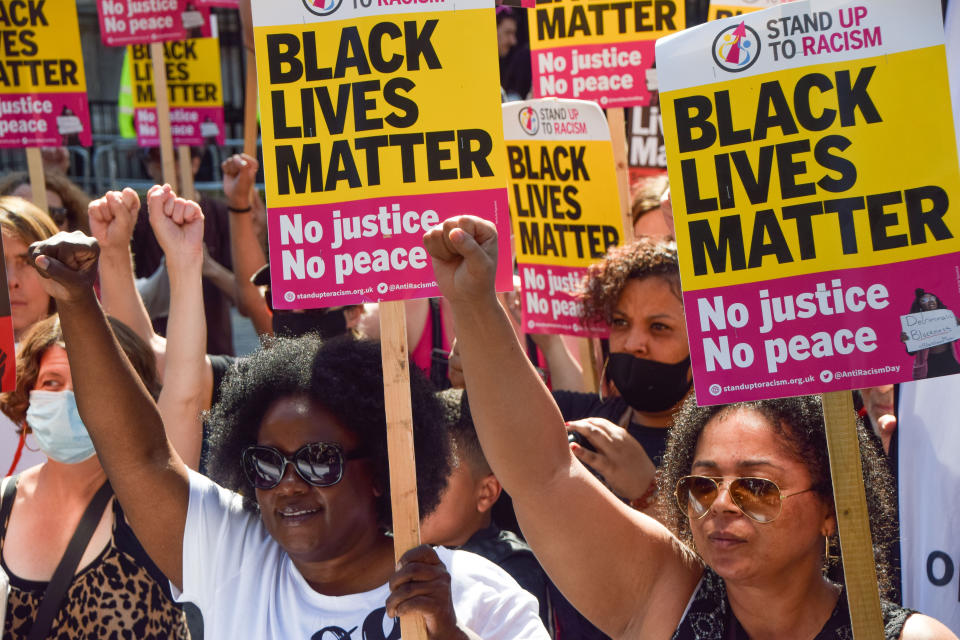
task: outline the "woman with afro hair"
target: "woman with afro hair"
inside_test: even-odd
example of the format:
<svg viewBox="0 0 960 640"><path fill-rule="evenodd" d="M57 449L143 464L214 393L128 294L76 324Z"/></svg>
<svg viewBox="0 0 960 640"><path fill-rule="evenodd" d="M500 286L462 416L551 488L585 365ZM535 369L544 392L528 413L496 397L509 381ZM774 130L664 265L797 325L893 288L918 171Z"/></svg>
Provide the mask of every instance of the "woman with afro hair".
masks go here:
<svg viewBox="0 0 960 640"><path fill-rule="evenodd" d="M395 563L391 528L381 356L377 344L346 337L323 342L315 336L276 340L260 349L228 375L220 403L211 410L209 468L220 484L187 468L169 444L158 410L118 349L92 289L99 251L95 240L73 232L32 246L31 257L59 308L65 345L74 374L77 404L111 484L140 543L170 581L178 600L196 603L202 615L207 640L247 638L397 639L400 632L398 614L422 615L429 638L437 640L547 638L535 600L494 564L466 552L416 546ZM434 509L448 473L449 448L440 406L424 376L412 372L411 385L419 501L423 514ZM175 221L199 216L198 204L177 198L162 205ZM162 196L151 191L148 206Z"/></svg>

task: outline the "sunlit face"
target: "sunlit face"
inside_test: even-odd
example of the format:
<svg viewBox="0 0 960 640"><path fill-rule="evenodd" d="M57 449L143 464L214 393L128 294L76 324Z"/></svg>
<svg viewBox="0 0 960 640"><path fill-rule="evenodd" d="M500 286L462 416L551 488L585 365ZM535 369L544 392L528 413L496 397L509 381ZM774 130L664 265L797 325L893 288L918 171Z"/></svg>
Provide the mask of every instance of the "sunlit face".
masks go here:
<svg viewBox="0 0 960 640"><path fill-rule="evenodd" d="M441 500L435 511L423 520L421 526L421 538L425 543L449 546L459 546L465 543L474 531L472 525L477 521L477 484L467 463L461 462L452 468L447 486L441 496Z"/></svg>
<svg viewBox="0 0 960 640"><path fill-rule="evenodd" d="M659 237L668 237L672 238L673 233L666 222L660 208L656 208L643 213L634 223L634 237L646 236Z"/></svg>
<svg viewBox="0 0 960 640"><path fill-rule="evenodd" d="M41 277L30 262L27 245L18 237L4 231L2 235L3 248L10 299L13 328L18 341L22 332L38 321L49 315L50 297L43 288Z"/></svg>
<svg viewBox="0 0 960 640"><path fill-rule="evenodd" d="M517 35L517 22L511 18L503 18L497 26L497 36L499 57L503 59L518 42Z"/></svg>
<svg viewBox="0 0 960 640"><path fill-rule="evenodd" d="M937 299L935 295L929 294L924 294L919 301L920 307L925 311L929 311L938 309L937 303Z"/></svg>
<svg viewBox="0 0 960 640"><path fill-rule="evenodd" d="M725 483L712 506L702 518L690 520L695 546L704 561L726 581L744 584L766 581L777 576L789 576L794 569L807 563L819 566L822 560L824 534L832 534L835 526L831 507L814 491L799 493L783 500L780 515L771 522L761 524L744 515L732 501ZM705 427L696 446L691 474L725 478L728 482L736 477L760 477L775 481L784 496L811 489L813 481L807 467L786 450L765 418L755 411L743 409L712 419Z"/></svg>
<svg viewBox="0 0 960 640"><path fill-rule="evenodd" d="M53 216L54 212L65 213L64 202L57 192L48 189L46 190L47 200L47 205L50 210L51 217L56 221L61 232L67 230L66 225L67 217L64 215ZM34 203L32 189L30 183L22 183L10 195L20 197L30 202Z"/></svg>
<svg viewBox="0 0 960 640"><path fill-rule="evenodd" d="M864 407L874 423L878 422L881 416L894 414L894 387L893 384L867 388L859 390L863 399Z"/></svg>
<svg viewBox="0 0 960 640"><path fill-rule="evenodd" d="M656 276L630 280L624 288L613 313L610 331L610 350L615 353L629 353L640 358L671 364L679 362L689 355L683 306L678 294L669 280Z"/></svg>
<svg viewBox="0 0 960 640"><path fill-rule="evenodd" d="M45 350L41 357L38 376L32 390L57 392L73 390L72 377L66 350L59 345L54 344Z"/></svg>
<svg viewBox="0 0 960 640"><path fill-rule="evenodd" d="M376 508L376 491L368 463L364 458L346 461L341 481L329 487L317 487L306 483L289 464L279 484L270 490L255 490L265 528L296 563L318 562L338 558L380 536ZM302 396L288 396L276 400L266 413L261 423L257 444L274 447L289 457L305 444L315 442L338 442L348 453L359 449L360 443L356 435L342 426L336 418L316 402Z"/></svg>

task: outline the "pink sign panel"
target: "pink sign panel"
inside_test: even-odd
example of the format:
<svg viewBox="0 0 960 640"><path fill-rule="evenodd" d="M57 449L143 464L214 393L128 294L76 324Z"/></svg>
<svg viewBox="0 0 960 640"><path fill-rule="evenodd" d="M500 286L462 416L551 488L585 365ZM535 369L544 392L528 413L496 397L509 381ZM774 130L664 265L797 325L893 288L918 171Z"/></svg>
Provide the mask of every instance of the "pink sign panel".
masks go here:
<svg viewBox="0 0 960 640"><path fill-rule="evenodd" d="M83 93L4 94L0 95L0 148L12 148L71 145L91 146L92 142L87 96Z"/></svg>
<svg viewBox="0 0 960 640"><path fill-rule="evenodd" d="M785 389L794 395L853 389L960 373L960 345L956 310L960 309L960 254L949 254L893 264L810 274L775 280L684 292L684 300L697 397L701 405L783 397Z"/></svg>
<svg viewBox="0 0 960 640"><path fill-rule="evenodd" d="M531 63L533 67L533 91L535 98L558 97L594 101L605 107L649 106L656 87L653 67L655 42L650 41L601 44L566 46L531 51Z"/></svg>
<svg viewBox="0 0 960 640"><path fill-rule="evenodd" d="M586 273L586 269L581 267L568 267L553 265L522 264L520 269L522 287L522 323L524 331L529 333L548 334L577 335L585 337L605 337L609 332L601 327L585 327L579 318L582 304L575 295Z"/></svg>
<svg viewBox="0 0 960 640"><path fill-rule="evenodd" d="M122 46L183 39L187 37L187 31L184 25L185 0L96 0L102 40L106 46Z"/></svg>
<svg viewBox="0 0 960 640"><path fill-rule="evenodd" d="M378 198L333 204L282 207L271 209L269 228L273 306L278 309L314 308L435 296L439 295L431 261L423 245L423 235L436 224L450 217L469 213L493 221L502 232L509 228L507 194L505 188L476 191ZM501 232L498 237L497 290L512 289L509 233Z"/></svg>
<svg viewBox="0 0 960 640"><path fill-rule="evenodd" d="M197 146L208 144L224 145L225 141L225 120L223 107L211 107L174 107L170 109L171 129L174 146L184 145ZM134 118L138 145L142 147L155 147L160 145L156 108L135 108Z"/></svg>

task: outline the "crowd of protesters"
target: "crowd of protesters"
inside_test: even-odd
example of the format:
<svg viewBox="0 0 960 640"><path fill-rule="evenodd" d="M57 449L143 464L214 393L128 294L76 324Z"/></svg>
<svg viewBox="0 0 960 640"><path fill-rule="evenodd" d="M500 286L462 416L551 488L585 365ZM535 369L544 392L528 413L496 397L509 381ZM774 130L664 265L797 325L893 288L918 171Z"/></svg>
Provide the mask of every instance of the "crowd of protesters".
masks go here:
<svg viewBox="0 0 960 640"><path fill-rule="evenodd" d="M400 638L399 615L420 615L430 639L842 639L852 637L821 402L812 396L703 407L696 404L667 180L654 177L636 192L632 209L636 241L612 249L587 271L580 294L583 325L603 329L598 392L584 382L589 363L558 335L524 335L519 322L519 293L498 296L494 290L497 243L493 224L467 215L445 220L423 237L443 297L405 301L417 491L424 544L395 559L378 307L357 305L294 312L272 309L263 203L253 189L258 161L240 153L223 161L223 197L176 192L163 182L156 151L144 154L145 168L157 183L143 197L129 188L88 197L57 169L46 172L47 211L30 203L34 188L22 172L0 176L0 220L16 352L4 364L16 368L16 390L0 395L0 567L10 580L0 638L31 638ZM894 389L890 385L857 391L860 414L857 429L886 639L956 639L934 618L898 605L896 491L887 457L898 440ZM516 9L498 8L497 31L504 95L524 99L530 92L529 46L516 37L526 18ZM916 378L959 372L955 344L911 353ZM230 315L234 307L251 322L262 343L251 355L234 355ZM943 308L937 295L919 289L911 312ZM195 173L203 151L191 155Z"/></svg>

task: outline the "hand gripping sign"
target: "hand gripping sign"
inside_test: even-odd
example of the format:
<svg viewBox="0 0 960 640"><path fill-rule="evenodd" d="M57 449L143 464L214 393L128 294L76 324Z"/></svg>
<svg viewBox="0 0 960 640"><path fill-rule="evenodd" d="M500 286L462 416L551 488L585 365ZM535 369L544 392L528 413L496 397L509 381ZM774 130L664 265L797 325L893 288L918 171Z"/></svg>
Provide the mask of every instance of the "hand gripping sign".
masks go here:
<svg viewBox="0 0 960 640"><path fill-rule="evenodd" d="M76 4L73 0L0 0L0 27L3 37L0 41L0 148L52 146L79 144L88 146L92 143L86 84L79 31Z"/></svg>
<svg viewBox="0 0 960 640"><path fill-rule="evenodd" d="M421 240L426 230L450 216L469 213L495 221L500 232L499 289L511 289L507 199L493 8L481 0L448 0L426 3L290 0L280 3L253 3L253 20L261 106L272 281L275 308L313 308L374 301L426 297L438 294L432 267Z"/></svg>
<svg viewBox="0 0 960 640"><path fill-rule="evenodd" d="M684 1L678 0L653 0L613 3L590 0L558 0L551 2L538 2L529 20L533 90L536 97L554 97L594 100L604 107L644 106L650 104L650 92L655 89L654 46L656 38L682 30L685 25Z"/></svg>
<svg viewBox="0 0 960 640"><path fill-rule="evenodd" d="M881 0L868 3L810 0L710 23L658 42L662 108L692 360L699 403L717 403L866 387L912 379L918 359L928 363L924 376L960 372L954 349L947 343L916 351L902 341L901 317L924 311L960 308L960 209L960 180L948 89L939 3L933 0L909 3Z"/></svg>
<svg viewBox="0 0 960 640"><path fill-rule="evenodd" d="M219 41L215 38L198 38L163 44L166 81L170 108L171 130L174 145L224 144L225 131L221 75ZM133 45L129 49L134 109L134 118L139 146L154 147L159 145L159 129L157 125L155 86L149 45Z"/></svg>
<svg viewBox="0 0 960 640"><path fill-rule="evenodd" d="M596 103L576 100L541 99L503 104L503 115L510 180L510 200L517 259L522 283L522 324L527 332L590 336L590 331L579 323L580 305L576 298L587 266L603 257L609 247L620 244L622 236L619 196L609 130L602 112Z"/></svg>

